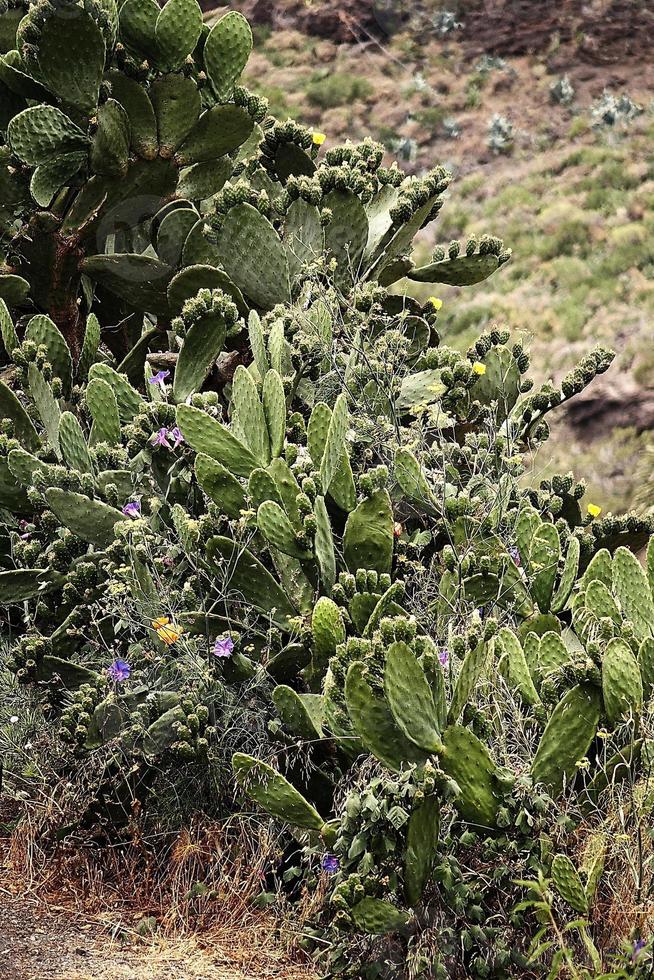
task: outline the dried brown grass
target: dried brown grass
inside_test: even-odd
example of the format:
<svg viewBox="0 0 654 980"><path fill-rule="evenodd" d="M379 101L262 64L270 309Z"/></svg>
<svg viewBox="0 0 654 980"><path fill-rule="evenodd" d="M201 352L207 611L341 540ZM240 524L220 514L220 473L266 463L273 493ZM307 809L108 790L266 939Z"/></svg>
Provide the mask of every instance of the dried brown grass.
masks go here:
<svg viewBox="0 0 654 980"><path fill-rule="evenodd" d="M128 977L149 978L170 977L230 980L283 976L290 980L308 980L315 975L298 949L303 917L319 898L313 894L300 903L301 913L292 915L280 895L274 911L257 908L252 900L265 888L266 871L278 854L278 844L267 827L242 816L219 822L198 819L176 834L143 837L137 819L120 845L81 838L53 844L44 829L44 812L26 810L12 836L0 841L0 891L32 909L33 916L70 915L114 939L139 943L138 969L115 958L108 940L105 967L94 963L93 980ZM143 939L138 936L145 919L157 920L154 934ZM65 973L66 980L86 980L86 973Z"/></svg>

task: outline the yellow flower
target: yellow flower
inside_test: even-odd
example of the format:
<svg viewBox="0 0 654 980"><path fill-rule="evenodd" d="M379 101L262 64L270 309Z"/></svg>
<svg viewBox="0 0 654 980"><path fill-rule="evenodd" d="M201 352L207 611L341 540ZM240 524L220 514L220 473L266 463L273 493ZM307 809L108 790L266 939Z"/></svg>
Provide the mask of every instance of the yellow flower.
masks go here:
<svg viewBox="0 0 654 980"><path fill-rule="evenodd" d="M442 308L443 302L439 297L432 296L428 298L428 303L437 311Z"/></svg>
<svg viewBox="0 0 654 980"><path fill-rule="evenodd" d="M160 617L152 622L152 626L160 640L166 645L172 645L180 638L183 632L183 628L171 622L168 617Z"/></svg>
<svg viewBox="0 0 654 980"><path fill-rule="evenodd" d="M479 376L483 376L486 372L486 366L479 361L475 361L472 366L472 369L475 374Z"/></svg>
<svg viewBox="0 0 654 980"><path fill-rule="evenodd" d="M594 504L589 503L587 509L587 513L593 518L597 517L602 513L602 508Z"/></svg>
<svg viewBox="0 0 654 980"><path fill-rule="evenodd" d="M312 135L313 144L317 146L321 146L326 140L326 135L322 133L318 132L314 132Z"/></svg>

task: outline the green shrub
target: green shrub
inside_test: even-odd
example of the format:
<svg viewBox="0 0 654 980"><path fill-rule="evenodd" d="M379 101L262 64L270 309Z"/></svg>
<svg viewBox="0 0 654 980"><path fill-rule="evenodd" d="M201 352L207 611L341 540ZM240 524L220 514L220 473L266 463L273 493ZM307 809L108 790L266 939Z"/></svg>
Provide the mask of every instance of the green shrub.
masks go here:
<svg viewBox="0 0 654 980"><path fill-rule="evenodd" d="M306 88L306 96L311 105L324 109L328 109L355 104L359 102L365 102L373 93L372 85L365 77L344 73L335 72L327 75L320 73L316 74L309 82Z"/></svg>
<svg viewBox="0 0 654 980"><path fill-rule="evenodd" d="M0 598L6 623L12 693L0 702L5 787L40 798L42 791L7 738L18 686L34 701L34 724L47 729L57 775L88 789L73 819L131 820L136 804L164 807L161 780L174 787L183 815L199 807L225 817L253 803L280 822L281 879L326 896L301 935L328 975L504 977L527 970L531 941L574 932L602 887L602 864L576 865L576 830L589 827L625 781L649 802L654 674L653 544L645 568L633 554L648 546L653 521L646 517L605 515L570 472L530 482L533 454L549 437L549 417L611 366L612 352L597 347L560 380L533 387L527 350L494 325L462 352L441 343L438 297L420 303L404 293L408 283L431 289L479 285L506 265L512 252L490 234L445 242L418 266L411 257L414 238L439 215L452 177L443 166L409 178L370 140L320 151L324 136L270 117L264 102L237 84L252 42L247 21L230 11L209 31L194 3L170 0L160 12L144 0L30 7L1 72L9 142L4 157L6 259L0 278L3 379L0 383ZM564 933L531 914L534 881L556 889L571 927ZM575 954L590 970L600 956L590 931ZM640 843L652 809L646 801L629 818ZM554 971L564 954L547 940L538 948ZM22 10L11 5L0 16L10 35ZM81 38L73 78L70 53Z"/></svg>

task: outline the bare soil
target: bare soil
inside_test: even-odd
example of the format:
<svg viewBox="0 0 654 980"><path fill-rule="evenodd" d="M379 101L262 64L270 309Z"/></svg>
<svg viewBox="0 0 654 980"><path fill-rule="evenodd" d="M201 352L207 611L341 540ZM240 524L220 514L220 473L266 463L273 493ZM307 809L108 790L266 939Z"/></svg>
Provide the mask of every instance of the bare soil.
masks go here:
<svg viewBox="0 0 654 980"><path fill-rule="evenodd" d="M271 980L282 977L286 980L311 980L314 976L309 968L290 964L281 949L276 951L274 941L263 955L259 946L248 955L248 935L231 936L228 944L209 933L173 939L156 937L145 940L131 934L117 936L107 925L74 912L29 898L17 898L0 888L0 976L5 980Z"/></svg>

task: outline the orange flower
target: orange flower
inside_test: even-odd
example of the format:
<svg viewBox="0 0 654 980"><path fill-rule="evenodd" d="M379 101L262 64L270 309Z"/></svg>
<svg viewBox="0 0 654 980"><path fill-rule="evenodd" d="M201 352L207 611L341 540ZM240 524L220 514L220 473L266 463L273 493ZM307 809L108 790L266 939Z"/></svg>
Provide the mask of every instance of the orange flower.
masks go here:
<svg viewBox="0 0 654 980"><path fill-rule="evenodd" d="M152 622L152 626L158 637L165 645L170 646L180 639L183 632L183 628L171 622L168 617L160 617Z"/></svg>

